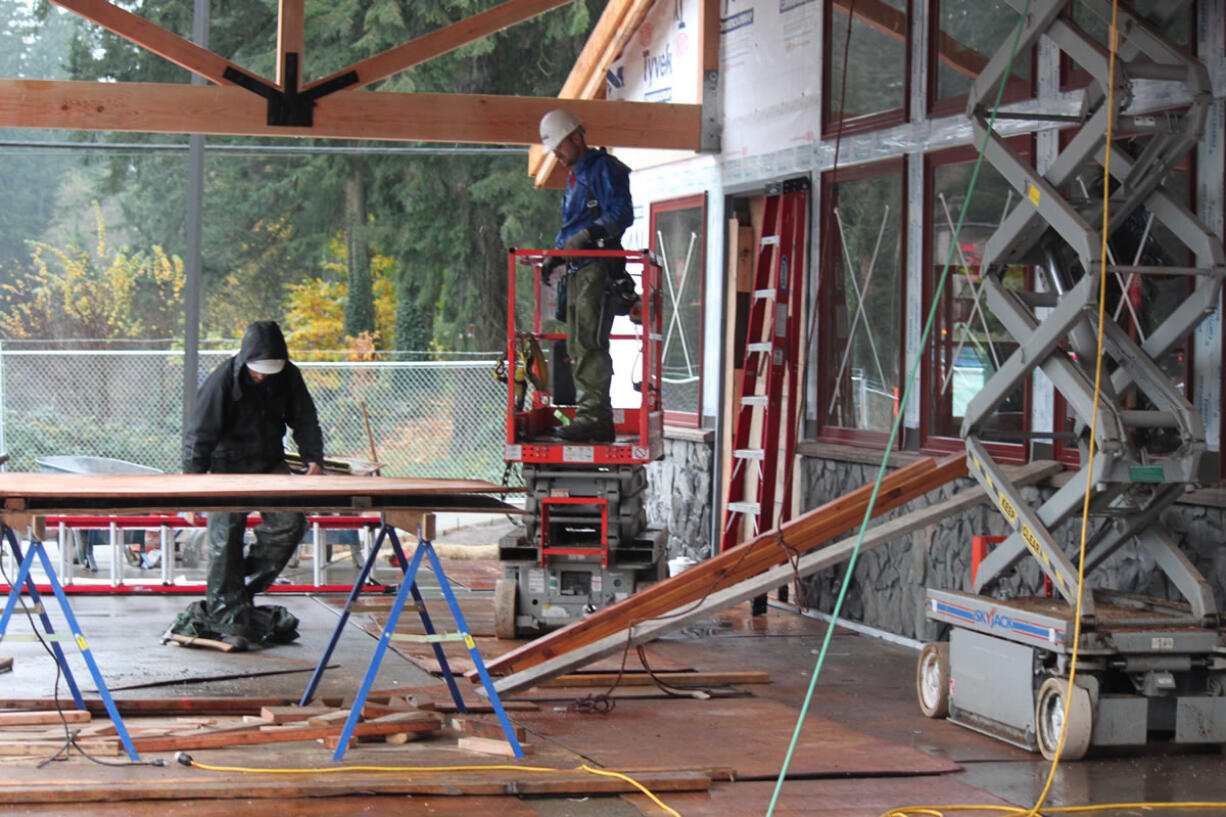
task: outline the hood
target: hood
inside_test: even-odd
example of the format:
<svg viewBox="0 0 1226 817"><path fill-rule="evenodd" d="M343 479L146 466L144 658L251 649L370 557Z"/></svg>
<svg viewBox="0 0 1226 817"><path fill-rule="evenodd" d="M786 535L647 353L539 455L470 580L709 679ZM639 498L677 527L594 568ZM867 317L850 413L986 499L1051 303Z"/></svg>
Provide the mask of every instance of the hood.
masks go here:
<svg viewBox="0 0 1226 817"><path fill-rule="evenodd" d="M276 359L288 360L288 351L284 337L276 321L256 321L249 326L242 339L239 353L235 358L240 367L245 365L249 360Z"/></svg>

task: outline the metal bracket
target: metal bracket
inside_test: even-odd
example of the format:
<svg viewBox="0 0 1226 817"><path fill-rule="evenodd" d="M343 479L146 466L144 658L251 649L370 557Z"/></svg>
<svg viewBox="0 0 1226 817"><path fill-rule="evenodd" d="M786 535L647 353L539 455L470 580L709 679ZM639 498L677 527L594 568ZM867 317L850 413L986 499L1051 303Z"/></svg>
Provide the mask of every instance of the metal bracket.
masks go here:
<svg viewBox="0 0 1226 817"><path fill-rule="evenodd" d="M282 127L313 127L313 110L316 100L335 92L359 83L357 71L349 71L304 92L298 90L299 74L298 53L288 51L285 55L285 89L230 66L226 68L223 75L225 79L266 99L268 104L267 113L267 125Z"/></svg>

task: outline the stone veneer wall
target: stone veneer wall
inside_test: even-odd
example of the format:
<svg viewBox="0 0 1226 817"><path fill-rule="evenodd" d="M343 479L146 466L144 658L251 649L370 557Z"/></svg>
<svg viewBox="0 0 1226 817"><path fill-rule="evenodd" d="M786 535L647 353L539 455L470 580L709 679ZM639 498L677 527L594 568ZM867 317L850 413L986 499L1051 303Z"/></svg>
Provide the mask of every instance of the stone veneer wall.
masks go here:
<svg viewBox="0 0 1226 817"><path fill-rule="evenodd" d="M710 432L696 431L692 433L682 432L684 436L666 435L664 459L648 465L648 481L646 509L649 524L654 527L666 526L669 531L668 557L687 555L697 560L709 557L713 552L710 541L711 521L711 484L713 472L713 445Z"/></svg>
<svg viewBox="0 0 1226 817"><path fill-rule="evenodd" d="M924 618L923 603L925 588L966 589L969 582L972 535L1004 536L1009 529L996 507L986 504L947 518L889 544L862 553L856 564L841 616L918 640L934 640L938 635L936 627ZM1220 609L1226 606L1226 512L1221 508L1179 503L1163 514L1162 524L1213 588ZM1127 545L1086 578L1089 586L1106 587L1166 598L1180 598L1156 569L1153 559L1133 545ZM808 457L804 459L804 508L813 508L875 479L879 466ZM831 612L848 571L846 563L806 578L806 604L824 612ZM1038 592L1042 582L1037 562L1027 555L998 591L1001 597ZM946 497L975 483L968 477L954 482L907 507L911 509ZM1060 530L1064 550L1076 559L1079 526L1071 523ZM1050 486L1023 488L1032 507L1053 492ZM900 515L903 511L895 511L884 518Z"/></svg>

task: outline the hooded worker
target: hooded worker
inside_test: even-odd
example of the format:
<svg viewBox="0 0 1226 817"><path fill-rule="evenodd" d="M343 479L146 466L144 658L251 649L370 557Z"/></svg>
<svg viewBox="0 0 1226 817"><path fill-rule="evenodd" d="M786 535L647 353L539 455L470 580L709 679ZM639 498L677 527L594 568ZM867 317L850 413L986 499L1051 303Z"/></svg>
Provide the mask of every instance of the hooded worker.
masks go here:
<svg viewBox="0 0 1226 817"><path fill-rule="evenodd" d="M256 321L247 328L238 353L218 366L199 388L184 442L183 467L184 473L289 474L282 442L288 425L310 474L323 474L323 442L315 406L298 368L291 362L281 329L275 321ZM266 617L254 616L253 597L268 588L291 558L307 527L305 515L295 512L262 512L262 521L254 530L255 544L243 555L247 513L209 512L207 526L210 556L203 620L196 624L240 649L271 639Z"/></svg>
<svg viewBox="0 0 1226 817"><path fill-rule="evenodd" d="M606 257L550 256L541 270L547 278L559 265L566 264L566 304L567 350L572 362L572 373L578 395L574 421L556 430L556 436L568 441L614 442L615 434L610 395L612 361L609 350L609 338L616 309L608 300L614 279L625 274L623 266ZM547 112L540 122L541 142L569 171L561 209L562 224L554 242L557 249L576 250L593 249L620 250L622 233L634 222L628 167L601 148L588 147L582 122L572 112L562 109Z"/></svg>

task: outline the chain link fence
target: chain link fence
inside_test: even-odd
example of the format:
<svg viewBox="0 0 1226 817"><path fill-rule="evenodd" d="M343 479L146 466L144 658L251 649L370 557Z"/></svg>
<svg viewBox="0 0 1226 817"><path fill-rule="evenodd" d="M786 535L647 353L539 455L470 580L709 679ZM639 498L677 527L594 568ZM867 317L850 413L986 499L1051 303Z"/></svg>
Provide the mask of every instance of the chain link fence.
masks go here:
<svg viewBox="0 0 1226 817"><path fill-rule="evenodd" d="M371 441L367 434L367 417L378 461L385 464L385 475L431 478L470 478L500 482L504 468L506 386L492 376L498 353L452 359L315 362L291 351L316 403L328 456L371 458ZM54 455L79 455L118 458L170 472L181 471L183 352L170 350L37 349L5 343L0 349L0 449L13 457L9 470L37 471L36 459ZM200 351L197 383L234 351ZM286 450L297 450L290 437ZM386 357L405 358L413 355L402 353Z"/></svg>

